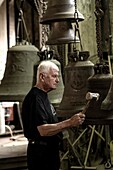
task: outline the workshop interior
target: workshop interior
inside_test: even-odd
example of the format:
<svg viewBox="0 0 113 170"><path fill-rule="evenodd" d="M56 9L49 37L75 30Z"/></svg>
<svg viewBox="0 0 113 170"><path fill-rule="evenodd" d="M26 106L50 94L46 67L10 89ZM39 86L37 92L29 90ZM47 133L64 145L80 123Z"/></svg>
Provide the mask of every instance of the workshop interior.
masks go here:
<svg viewBox="0 0 113 170"><path fill-rule="evenodd" d="M36 73L39 63L44 60L50 60L59 66L60 74L60 81L56 90L49 92L49 99L55 108L58 115L59 121L68 118L74 114L81 111L86 115L86 119L83 124L78 127L70 128L63 132L63 150L60 154L61 164L60 170L107 170L113 170L113 53L112 55L113 43L112 39L113 33L113 0L0 0L0 170L27 170L27 159L26 157L27 141L23 134L23 127L21 115L21 108L23 100L28 91L36 84Z"/></svg>

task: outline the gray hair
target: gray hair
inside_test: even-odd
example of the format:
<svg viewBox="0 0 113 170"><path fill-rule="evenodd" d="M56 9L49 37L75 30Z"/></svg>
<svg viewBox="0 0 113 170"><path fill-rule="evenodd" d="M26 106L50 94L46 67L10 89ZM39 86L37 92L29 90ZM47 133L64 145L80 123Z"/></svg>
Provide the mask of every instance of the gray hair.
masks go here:
<svg viewBox="0 0 113 170"><path fill-rule="evenodd" d="M49 60L46 60L42 61L39 65L37 69L37 83L39 80L39 74L42 73L50 73L48 72L52 69L56 69L55 70L59 71L59 69L57 65L53 62Z"/></svg>

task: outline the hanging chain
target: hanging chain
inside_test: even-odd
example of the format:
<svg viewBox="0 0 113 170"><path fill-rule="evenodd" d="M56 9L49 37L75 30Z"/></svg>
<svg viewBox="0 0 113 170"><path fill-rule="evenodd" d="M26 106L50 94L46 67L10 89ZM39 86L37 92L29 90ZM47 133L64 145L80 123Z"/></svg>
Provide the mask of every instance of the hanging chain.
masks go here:
<svg viewBox="0 0 113 170"><path fill-rule="evenodd" d="M83 51L83 46L82 46L80 33L78 20L79 16L78 15L77 6L77 2L78 1L74 0L75 6L75 11L74 16L76 25L75 26L75 45L76 43L76 32L78 32L78 35L80 42L81 51ZM76 47L75 46L75 48L76 48Z"/></svg>
<svg viewBox="0 0 113 170"><path fill-rule="evenodd" d="M78 1L74 0L75 11L74 16L76 20L78 17L77 6L77 2Z"/></svg>
<svg viewBox="0 0 113 170"><path fill-rule="evenodd" d="M34 3L36 7L39 17L40 16L42 15L41 6L40 2L36 0L34 0Z"/></svg>
<svg viewBox="0 0 113 170"><path fill-rule="evenodd" d="M101 19L104 13L101 8L101 0L95 0L95 7L96 9L94 13L95 13L96 19L96 34L97 48L98 56L100 60L100 63L104 62L103 61L103 55L102 46L102 42L101 27Z"/></svg>
<svg viewBox="0 0 113 170"><path fill-rule="evenodd" d="M47 8L47 4L46 6L47 2L43 0L44 1L38 0L34 0L34 3L37 10L39 16L41 17L43 13L43 8L42 10L43 7Z"/></svg>
<svg viewBox="0 0 113 170"><path fill-rule="evenodd" d="M41 45L42 43L42 48L45 47L46 40L48 36L49 32L49 26L47 25L42 25L42 40ZM44 3L44 0L43 0L42 11L43 11L42 16L44 15L47 9L47 3Z"/></svg>
<svg viewBox="0 0 113 170"><path fill-rule="evenodd" d="M43 0L34 0L35 5L38 13L39 17L42 17L45 13L47 9L47 1ZM41 30L41 45L42 47L41 48L45 47L45 43L49 33L49 26L47 25L43 25L42 23Z"/></svg>

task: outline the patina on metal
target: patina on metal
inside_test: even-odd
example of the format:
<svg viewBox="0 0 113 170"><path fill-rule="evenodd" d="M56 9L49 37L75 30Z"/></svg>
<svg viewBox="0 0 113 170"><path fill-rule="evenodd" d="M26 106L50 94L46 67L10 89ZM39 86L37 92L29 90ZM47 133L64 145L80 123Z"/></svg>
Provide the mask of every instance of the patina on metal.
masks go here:
<svg viewBox="0 0 113 170"><path fill-rule="evenodd" d="M76 52L72 53L69 55L70 61L66 66L65 69L65 84L63 96L62 100L59 107L58 107L57 111L60 116L69 116L83 110L86 104L87 83L87 79L94 74L94 64L90 61L88 60L89 54L89 52L87 51L83 51L78 54Z"/></svg>
<svg viewBox="0 0 113 170"><path fill-rule="evenodd" d="M110 86L112 78L112 76L113 75L109 74L109 70L108 65L104 64L96 64L94 67L95 73L94 75L88 78L88 91L95 93L99 93L100 96L98 101L94 102L96 101L91 101L89 105L89 109L88 107L86 114L87 118L92 119L108 118L112 112L104 110L101 109L101 105L102 101L106 98L106 96L108 93Z"/></svg>
<svg viewBox="0 0 113 170"><path fill-rule="evenodd" d="M56 64L58 66L59 70L59 82L57 86L56 90L53 90L48 93L48 96L51 103L55 108L59 107L59 105L62 99L64 90L64 86L62 76L61 70L61 66L60 62L56 59L55 58L59 57L56 55L58 55L55 50L56 49L52 50L52 49L50 50L46 49L42 51L40 51L38 52L40 59L40 60L36 67L37 68L40 62L44 60L49 60Z"/></svg>
<svg viewBox="0 0 113 170"><path fill-rule="evenodd" d="M55 1L51 0L48 0L48 2L47 9L45 13L41 19L40 22L43 24L49 24L54 21L56 22L58 21L69 20L71 22L75 22L76 18L79 21L83 21L84 19L84 17L78 10L77 8L77 12L75 16L75 4L73 0L53 0Z"/></svg>
<svg viewBox="0 0 113 170"><path fill-rule="evenodd" d="M109 69L109 65L103 60L103 56L102 39L102 19L104 15L104 11L102 9L101 1L99 0L97 1L95 1L96 11L95 9L96 23L96 35L98 55L99 61L95 66L95 72L94 76L90 77L88 80L88 90L92 92L96 92L100 94L100 96L99 100L95 103L96 102L91 102L89 106L89 108L86 113L88 119L89 118L94 119L103 119L101 118L105 119L109 118L112 114L112 113L111 109L108 109L109 102L111 102L110 100L108 101L107 99L110 99L110 91L108 95L108 93L111 83L112 79L112 75L110 73ZM107 100L107 104L106 101ZM110 90L111 92L111 89ZM106 97L107 95L107 98Z"/></svg>
<svg viewBox="0 0 113 170"><path fill-rule="evenodd" d="M5 70L4 76L1 82L0 89L0 101L23 101L23 99L24 97L33 85L34 69L33 69L35 64L39 61L39 57L37 54L38 50L35 46L31 45L15 45L8 50L7 55L6 69Z"/></svg>
<svg viewBox="0 0 113 170"><path fill-rule="evenodd" d="M51 103L52 103L55 108L58 108L60 103L61 103L61 102L63 95L64 90L64 86L62 78L61 70L61 66L60 62L55 59L51 59L51 61L57 65L59 69L59 82L57 87L56 90L50 91L48 94L49 99Z"/></svg>
<svg viewBox="0 0 113 170"><path fill-rule="evenodd" d="M111 109L113 112L113 77L112 75L112 79L108 93L106 97L102 102L101 107L101 109L106 111L106 110L110 111Z"/></svg>
<svg viewBox="0 0 113 170"><path fill-rule="evenodd" d="M78 37L76 36L75 38L75 32L73 28L72 29L72 24L68 21L63 21L61 22L55 22L51 23L50 28L50 33L48 37L48 41L45 43L48 45L58 45L63 44L72 43L76 41L76 42L80 42Z"/></svg>

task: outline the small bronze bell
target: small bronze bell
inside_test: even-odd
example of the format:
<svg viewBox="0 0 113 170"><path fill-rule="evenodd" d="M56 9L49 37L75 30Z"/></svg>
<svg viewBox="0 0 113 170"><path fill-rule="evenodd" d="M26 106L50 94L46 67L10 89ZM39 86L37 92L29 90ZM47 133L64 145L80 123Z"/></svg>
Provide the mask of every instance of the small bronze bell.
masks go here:
<svg viewBox="0 0 113 170"><path fill-rule="evenodd" d="M78 37L76 36L75 38L75 33L73 29L72 30L72 26L70 22L68 21L64 21L60 22L55 22L51 23L50 29L50 33L48 37L48 41L45 43L48 45L54 45L65 44L74 42L78 43L76 42L80 42Z"/></svg>

